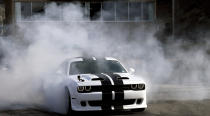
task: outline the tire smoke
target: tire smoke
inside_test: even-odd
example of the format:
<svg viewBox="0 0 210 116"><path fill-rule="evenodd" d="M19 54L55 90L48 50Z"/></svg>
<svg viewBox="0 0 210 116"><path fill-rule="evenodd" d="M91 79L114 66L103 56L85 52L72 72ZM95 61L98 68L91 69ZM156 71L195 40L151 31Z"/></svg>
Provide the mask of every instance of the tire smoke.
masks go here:
<svg viewBox="0 0 210 116"><path fill-rule="evenodd" d="M7 37L1 38L0 45L0 49L2 54L0 70L0 110L27 107L43 107L53 111L62 112L63 108L60 99L62 96L62 78L58 78L54 73L56 72L59 65L67 58L82 56L87 54L91 56L110 56L121 60L126 66L135 68L138 75L148 82L148 92L150 100L156 100L158 97L160 100L171 99L180 100L197 99L195 100L206 99L208 96L208 92L206 88L210 81L209 71L210 67L210 60L207 52L209 48L209 44L208 40L205 44L199 45L191 46L178 41L174 41L170 42L166 45L161 44L154 35L157 30L152 26L140 23L139 24L119 23L105 23L101 21L96 22L86 21L83 10L79 4L66 4L58 7L55 3L53 3L46 6L45 13L31 17L37 21L33 21L17 22L18 29L16 33ZM61 9L63 14L63 21L55 21L53 18L59 15ZM160 93L162 91L167 91L167 95ZM75 18L80 21L71 21ZM175 92L180 90L184 92Z"/></svg>

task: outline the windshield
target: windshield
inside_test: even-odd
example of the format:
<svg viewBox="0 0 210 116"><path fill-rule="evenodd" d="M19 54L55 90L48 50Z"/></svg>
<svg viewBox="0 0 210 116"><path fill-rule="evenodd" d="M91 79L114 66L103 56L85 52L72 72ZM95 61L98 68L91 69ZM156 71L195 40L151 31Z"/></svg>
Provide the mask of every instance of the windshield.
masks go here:
<svg viewBox="0 0 210 116"><path fill-rule="evenodd" d="M74 75L75 74L86 74L91 73L89 74L105 73L126 73L126 71L123 67L118 61L110 60L89 60L85 61L79 61L71 63L70 68L70 74Z"/></svg>

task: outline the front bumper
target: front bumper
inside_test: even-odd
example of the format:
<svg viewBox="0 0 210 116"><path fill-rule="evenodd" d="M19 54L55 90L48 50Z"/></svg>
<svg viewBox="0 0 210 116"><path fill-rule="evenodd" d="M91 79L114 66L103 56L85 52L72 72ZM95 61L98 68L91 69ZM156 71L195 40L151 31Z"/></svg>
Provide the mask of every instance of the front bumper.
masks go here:
<svg viewBox="0 0 210 116"><path fill-rule="evenodd" d="M106 101L106 103L111 104L111 110L127 110L132 109L145 108L147 107L146 100L146 90L137 91L131 90L126 90L121 94L124 94L124 100L120 102L116 102L115 97L115 93L116 92L112 91L112 100L110 101ZM101 111L102 109L101 105L105 102L102 99L102 92L92 92L90 93L78 93L71 98L72 110L77 111ZM115 107L119 105L123 107L117 108L119 107Z"/></svg>

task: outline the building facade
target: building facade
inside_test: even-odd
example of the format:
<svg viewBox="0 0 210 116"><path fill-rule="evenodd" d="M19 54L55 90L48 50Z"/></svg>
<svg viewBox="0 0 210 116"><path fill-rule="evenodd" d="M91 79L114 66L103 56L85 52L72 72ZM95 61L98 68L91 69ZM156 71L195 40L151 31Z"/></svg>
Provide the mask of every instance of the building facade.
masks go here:
<svg viewBox="0 0 210 116"><path fill-rule="evenodd" d="M29 0L15 0L15 21L17 22L32 21L36 21L36 15L42 14L47 15L53 15L53 13L51 13L45 10L45 7L51 3L54 2L57 6L68 3L79 3L83 9L84 16L85 17L81 20L76 17L74 17L68 21L93 21L114 22L154 22L156 19L156 0L116 0L106 0L86 1L63 1L61 2L53 1ZM61 9L59 15L53 16L49 19L45 19L48 20L63 21L63 14Z"/></svg>
<svg viewBox="0 0 210 116"><path fill-rule="evenodd" d="M4 32L4 23L5 15L5 11L4 7L3 0L0 0L0 34L1 36Z"/></svg>
<svg viewBox="0 0 210 116"><path fill-rule="evenodd" d="M141 25L156 25L155 29L162 29L162 27L157 26L157 24L163 23L163 27L171 28L169 29L165 29L170 31L172 27L172 0L4 0L5 8L5 13L6 17L4 22L6 25L11 24L25 22L35 22L40 20L36 17L42 15L51 17L44 20L47 21L61 21L59 22L66 21L77 21L98 22L109 22L116 24L119 22L130 26L128 27L133 27ZM84 18L80 19L77 17L68 20L64 20L64 15L61 9L59 15L55 15L50 11L46 11L45 7L53 3L58 6L62 6L62 4L71 3L75 3L80 4L83 10ZM149 27L151 26L144 26Z"/></svg>

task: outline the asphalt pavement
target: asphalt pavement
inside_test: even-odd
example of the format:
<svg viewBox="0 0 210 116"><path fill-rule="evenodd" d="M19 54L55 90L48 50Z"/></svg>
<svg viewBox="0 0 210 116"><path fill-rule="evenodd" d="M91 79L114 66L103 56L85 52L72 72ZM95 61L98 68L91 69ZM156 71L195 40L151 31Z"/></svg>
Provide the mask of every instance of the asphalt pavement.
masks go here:
<svg viewBox="0 0 210 116"><path fill-rule="evenodd" d="M210 116L210 91L209 87L199 86L188 86L168 85L164 85L158 86L154 85L152 86L153 90L149 90L148 97L148 108L143 112L124 111L110 112L76 112L71 115L72 116L125 116ZM63 116L63 115L51 112L35 109L24 109L20 110L14 110L0 111L0 116ZM159 89L154 89L154 88L158 88Z"/></svg>

